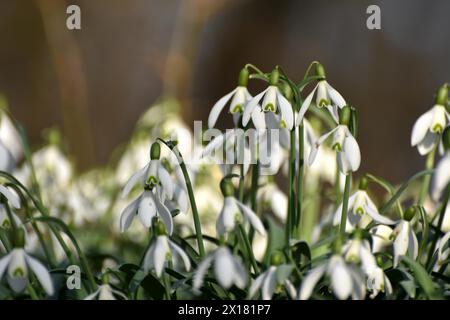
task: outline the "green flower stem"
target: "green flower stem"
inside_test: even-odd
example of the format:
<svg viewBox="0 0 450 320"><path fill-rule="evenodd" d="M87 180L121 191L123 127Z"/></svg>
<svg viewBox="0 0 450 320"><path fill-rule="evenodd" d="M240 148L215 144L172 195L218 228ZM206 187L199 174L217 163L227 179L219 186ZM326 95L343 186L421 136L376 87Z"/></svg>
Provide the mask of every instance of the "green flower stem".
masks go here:
<svg viewBox="0 0 450 320"><path fill-rule="evenodd" d="M174 154L176 156L180 166L185 182L191 207L193 214L194 224L197 241L200 256L203 257L205 256L205 249L203 240L203 236L201 226L199 215L196 203L192 185L185 163L183 158L181 154L174 144L169 141L168 143L162 139L158 138L158 140L165 144Z"/></svg>
<svg viewBox="0 0 450 320"><path fill-rule="evenodd" d="M421 190L418 201L418 205L423 205L423 204L428 193L429 187L431 180L431 175L427 175L423 177L423 182ZM435 156L435 155L437 147L436 145L430 152L427 156L426 160L425 169L429 170L434 168Z"/></svg>
<svg viewBox="0 0 450 320"><path fill-rule="evenodd" d="M170 285L169 273L168 275L165 271L163 275L163 279L165 290L166 298L167 300L171 300Z"/></svg>
<svg viewBox="0 0 450 320"><path fill-rule="evenodd" d="M298 161L298 165L297 188L297 210L296 215L297 237L299 240L302 235L303 237L302 230L302 214L303 192L304 168L304 127L302 122L299 126L298 139L298 148L299 152Z"/></svg>
<svg viewBox="0 0 450 320"><path fill-rule="evenodd" d="M239 188L238 193L239 191L238 197L239 201L243 202L244 198L244 184L245 180L244 171L244 166L243 163L240 167L240 175L239 184Z"/></svg>
<svg viewBox="0 0 450 320"><path fill-rule="evenodd" d="M31 299L34 300L40 300L36 292L32 286L33 285L29 284L27 286L27 290L30 295Z"/></svg>
<svg viewBox="0 0 450 320"><path fill-rule="evenodd" d="M441 209L440 209L438 222L436 228L430 249L428 255L427 261L427 265L429 268L432 261L432 259L436 246L438 239L439 241L440 232L444 218L446 209L449 204L450 196L450 182L447 186L445 194L443 198Z"/></svg>
<svg viewBox="0 0 450 320"><path fill-rule="evenodd" d="M259 272L259 270L256 259L254 256L254 255L250 241L244 228L242 225L243 224L238 224L239 231L242 237L247 253L248 257L249 257L254 270L257 275Z"/></svg>
<svg viewBox="0 0 450 320"><path fill-rule="evenodd" d="M296 158L295 151L295 129L290 130L290 146L289 155L288 192L288 211L285 229L285 243L287 248L293 233L294 226L296 222L296 213L295 202L296 204L295 195L295 162Z"/></svg>
<svg viewBox="0 0 450 320"><path fill-rule="evenodd" d="M346 175L344 192L342 206L342 210L340 226L340 234L345 235L346 224L347 220L348 206L349 193L350 189L350 185L352 176L351 172Z"/></svg>
<svg viewBox="0 0 450 320"><path fill-rule="evenodd" d="M251 207L254 212L258 211L257 210L257 200L256 202L258 188L259 172L259 161L258 159L256 163L252 165L252 172L251 191Z"/></svg>
<svg viewBox="0 0 450 320"><path fill-rule="evenodd" d="M335 182L335 186L334 184L335 190L335 208L337 209L339 206L341 202L340 185L340 172L336 159L336 163Z"/></svg>
<svg viewBox="0 0 450 320"><path fill-rule="evenodd" d="M0 240L5 248L8 253L11 249L11 244L6 234L5 229L4 230L1 226L0 235Z"/></svg>

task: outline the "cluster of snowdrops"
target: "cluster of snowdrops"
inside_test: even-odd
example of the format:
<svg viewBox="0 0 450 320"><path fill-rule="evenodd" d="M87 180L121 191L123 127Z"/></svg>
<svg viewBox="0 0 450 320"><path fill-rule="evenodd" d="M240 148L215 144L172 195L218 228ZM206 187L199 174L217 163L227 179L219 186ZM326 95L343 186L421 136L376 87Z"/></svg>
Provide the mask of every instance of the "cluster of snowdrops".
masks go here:
<svg viewBox="0 0 450 320"><path fill-rule="evenodd" d="M450 121L449 84L439 87L431 107L413 124L410 143L424 159L425 168L400 185L393 185L386 179L367 173L355 175L362 159L358 141L358 111L327 80L324 66L313 61L298 84L278 66L267 73L248 63L240 72L236 88L221 98L212 106L205 130L215 128L220 118L231 117L235 126L209 139L195 136L181 119L177 100L164 96L142 116L129 143L116 151L108 165L79 174L67 154L63 140L55 129L46 133L46 145L31 152L24 129L10 116L3 99L0 124L0 299L367 299L445 299L450 297ZM262 81L268 88L254 96L247 89L249 81ZM374 187L381 191L374 200Z"/></svg>

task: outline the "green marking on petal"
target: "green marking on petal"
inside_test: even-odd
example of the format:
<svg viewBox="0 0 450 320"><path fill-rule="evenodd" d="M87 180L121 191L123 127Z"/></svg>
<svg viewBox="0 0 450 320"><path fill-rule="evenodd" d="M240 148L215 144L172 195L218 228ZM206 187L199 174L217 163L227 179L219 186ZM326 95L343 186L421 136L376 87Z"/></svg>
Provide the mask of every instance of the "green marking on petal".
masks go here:
<svg viewBox="0 0 450 320"><path fill-rule="evenodd" d="M13 276L16 277L24 277L25 275L25 273L23 269L21 268L16 268L13 272Z"/></svg>
<svg viewBox="0 0 450 320"><path fill-rule="evenodd" d="M335 143L332 147L332 149L339 152L342 151L342 147L340 143Z"/></svg>
<svg viewBox="0 0 450 320"><path fill-rule="evenodd" d="M324 107L330 105L330 104L329 100L325 99L321 99L319 102L318 107L321 107L319 108Z"/></svg>
<svg viewBox="0 0 450 320"><path fill-rule="evenodd" d="M265 104L263 111L266 112L271 112L275 113L276 111L275 105L271 103L270 103L266 105Z"/></svg>
<svg viewBox="0 0 450 320"><path fill-rule="evenodd" d="M364 214L365 212L363 208L362 207L358 207L356 210L356 213L360 215Z"/></svg>
<svg viewBox="0 0 450 320"><path fill-rule="evenodd" d="M442 132L443 131L443 127L439 124L436 124L432 129L431 131L435 133L439 133L438 134Z"/></svg>
<svg viewBox="0 0 450 320"><path fill-rule="evenodd" d="M231 109L231 113L243 113L243 109L241 104L238 104Z"/></svg>
<svg viewBox="0 0 450 320"><path fill-rule="evenodd" d="M147 180L146 184L151 187L153 187L157 185L158 183L158 179L154 176L150 176Z"/></svg>

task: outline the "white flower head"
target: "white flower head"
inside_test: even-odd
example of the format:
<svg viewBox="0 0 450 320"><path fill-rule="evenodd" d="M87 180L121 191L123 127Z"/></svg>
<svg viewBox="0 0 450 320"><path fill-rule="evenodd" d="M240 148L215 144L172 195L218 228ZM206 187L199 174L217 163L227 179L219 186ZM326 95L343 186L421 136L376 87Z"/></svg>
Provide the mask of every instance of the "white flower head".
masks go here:
<svg viewBox="0 0 450 320"><path fill-rule="evenodd" d="M212 128L214 127L221 112L228 102L231 100L229 107L229 111L233 116L233 120L235 125L237 125L240 117L243 113L247 103L249 101L253 98L250 94L247 88L249 73L247 69L243 68L240 73L239 78L238 85L235 89L224 96L217 101L211 110L208 119L208 128Z"/></svg>
<svg viewBox="0 0 450 320"><path fill-rule="evenodd" d="M120 219L120 225L121 233L128 229L135 217L138 216L141 223L148 229L151 225L154 217L160 217L162 220L170 236L173 231L173 219L170 211L163 203L158 195L153 192L156 190L149 190L147 189L122 211Z"/></svg>
<svg viewBox="0 0 450 320"><path fill-rule="evenodd" d="M230 180L225 177L221 182L220 186L224 199L224 203L216 224L217 233L221 235L234 230L236 226L236 223L241 223L247 220L255 230L265 237L266 233L263 224L259 218L253 210L233 197L234 188Z"/></svg>
<svg viewBox="0 0 450 320"><path fill-rule="evenodd" d="M333 134L332 148L337 152L337 160L340 171L344 174L348 174L350 172L354 172L358 170L361 162L361 155L359 146L357 142L346 125L341 124L318 139L313 146L309 156L309 163L310 167L314 163L319 147Z"/></svg>
<svg viewBox="0 0 450 320"><path fill-rule="evenodd" d="M233 284L242 289L246 286L248 279L248 274L240 259L234 257L229 248L225 246L219 246L216 250L205 257L200 263L194 275L193 283L193 287L195 291L199 290L203 284L204 278L209 267L213 264L215 277L221 286L226 289L229 289Z"/></svg>
<svg viewBox="0 0 450 320"><path fill-rule="evenodd" d="M29 282L30 270L34 273L36 277L48 295L53 295L54 289L52 281L49 273L44 265L36 259L27 254L23 248L15 248L9 253L0 259L0 279L6 271L7 273L7 280L10 287L17 293L21 292L25 289Z"/></svg>
<svg viewBox="0 0 450 320"><path fill-rule="evenodd" d="M447 232L438 242L436 247L437 255L437 260L435 265L433 269L435 271L439 271L445 260L446 261L450 256L450 246L448 246L448 243L450 239L450 232Z"/></svg>
<svg viewBox="0 0 450 320"><path fill-rule="evenodd" d="M393 233L393 229L391 227L381 224L370 229L370 233L372 238L372 252L374 253L381 252L387 247L391 245L393 241L391 237Z"/></svg>
<svg viewBox="0 0 450 320"><path fill-rule="evenodd" d="M379 223L386 224L394 224L395 222L388 218L383 216L379 213L377 208L365 190L360 189L350 196L348 200L348 210L346 226L346 231L351 232L355 227L364 228L373 220ZM342 202L335 212L333 221L333 225L339 225L341 221L342 211Z"/></svg>
<svg viewBox="0 0 450 320"><path fill-rule="evenodd" d="M440 135L448 123L450 119L450 115L446 110L444 105L437 104L428 111L419 117L415 123L412 130L411 139L411 146L417 146L418 151L421 155L425 155L429 153L436 145L439 139L438 139Z"/></svg>
<svg viewBox="0 0 450 320"><path fill-rule="evenodd" d="M269 87L251 99L245 107L242 120L242 123L245 127L251 119L255 127L259 129L271 128L270 123L276 122L278 128L286 128L290 131L294 125L294 115L292 105L283 95L277 86L279 75L279 71L275 68L271 74ZM259 104L262 99L262 105Z"/></svg>
<svg viewBox="0 0 450 320"><path fill-rule="evenodd" d="M316 94L316 106L320 108L326 108L337 122L339 117L338 113L338 109L342 109L346 104L345 100L340 93L336 90L326 81L325 76L325 72L323 66L317 63L316 67L316 71L318 75L323 77L323 79L319 80L316 86L312 91L306 98L303 103L300 109L296 124L299 124L303 119L305 114L310 106L313 99L315 92Z"/></svg>
<svg viewBox="0 0 450 320"><path fill-rule="evenodd" d="M338 299L345 300L351 296L353 300L359 300L364 299L366 291L365 287L364 278L359 268L357 268L352 265L347 264L342 256L338 254L334 254L330 259L314 268L310 270L303 280L299 292L299 300L306 300L310 298L314 288L318 282L325 274L329 277L331 284L331 288Z"/></svg>
<svg viewBox="0 0 450 320"><path fill-rule="evenodd" d="M14 168L17 161L19 161L23 153L21 140L20 135L13 123L7 114L4 110L0 110L0 170L2 171L11 172Z"/></svg>
<svg viewBox="0 0 450 320"><path fill-rule="evenodd" d="M163 271L168 261L172 261L174 266L178 266L181 261L186 271L190 271L191 265L189 258L183 249L169 239L166 235L162 234L157 236L153 244L149 248L146 253L144 257L143 263L144 271L147 272L153 269L158 277L161 277Z"/></svg>
<svg viewBox="0 0 450 320"><path fill-rule="evenodd" d="M276 217L278 219L283 222L286 220L287 211L288 205L288 199L286 195L279 188L274 182L269 182L263 186L258 189L257 194L257 202L265 206L269 207Z"/></svg>
<svg viewBox="0 0 450 320"><path fill-rule="evenodd" d="M297 292L288 278L294 266L284 264L277 266L272 265L264 272L259 275L253 282L250 287L249 292L249 298L254 298L260 289L262 296L262 300L271 300L273 295L275 291L280 291L284 287L291 298L295 299Z"/></svg>

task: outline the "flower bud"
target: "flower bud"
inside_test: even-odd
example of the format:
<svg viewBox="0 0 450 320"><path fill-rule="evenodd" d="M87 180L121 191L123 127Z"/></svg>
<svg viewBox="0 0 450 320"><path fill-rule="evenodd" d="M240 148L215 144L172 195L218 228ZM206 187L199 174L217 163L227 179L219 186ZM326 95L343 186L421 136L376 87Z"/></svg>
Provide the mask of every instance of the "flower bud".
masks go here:
<svg viewBox="0 0 450 320"><path fill-rule="evenodd" d="M319 76L324 79L326 78L325 70L323 66L319 63L317 63L316 66L316 72L317 76Z"/></svg>
<svg viewBox="0 0 450 320"><path fill-rule="evenodd" d="M274 86L277 85L277 84L279 80L279 72L277 68L273 69L273 70L270 75L269 84Z"/></svg>
<svg viewBox="0 0 450 320"><path fill-rule="evenodd" d="M340 110L339 117L339 122L341 125L345 125L348 126L349 122L350 124L351 112L352 112L350 106L346 105Z"/></svg>
<svg viewBox="0 0 450 320"><path fill-rule="evenodd" d="M403 219L407 221L411 221L414 217L416 212L416 208L414 207L410 207L404 212L404 216Z"/></svg>
<svg viewBox="0 0 450 320"><path fill-rule="evenodd" d="M447 84L445 84L439 88L436 98L436 104L440 105L445 106L448 99L448 89Z"/></svg>
<svg viewBox="0 0 450 320"><path fill-rule="evenodd" d="M242 68L239 74L238 82L238 86L241 86L246 87L248 83L249 76L249 72L247 68Z"/></svg>
<svg viewBox="0 0 450 320"><path fill-rule="evenodd" d="M220 182L220 188L222 193L224 197L229 197L234 195L234 187L232 183L229 179L225 178Z"/></svg>
<svg viewBox="0 0 450 320"><path fill-rule="evenodd" d="M14 244L15 248L23 248L25 244L25 233L23 229L21 228L17 228L15 231L15 235Z"/></svg>
<svg viewBox="0 0 450 320"><path fill-rule="evenodd" d="M445 130L443 131L442 140L444 148L446 151L450 151L450 126L447 126Z"/></svg>
<svg viewBox="0 0 450 320"><path fill-rule="evenodd" d="M271 263L269 263L273 266L277 266L282 264L283 262L283 255L278 251L276 251L272 253L271 258Z"/></svg>
<svg viewBox="0 0 450 320"><path fill-rule="evenodd" d="M368 184L368 180L365 176L363 177L362 177L359 183L359 190L367 190Z"/></svg>
<svg viewBox="0 0 450 320"><path fill-rule="evenodd" d="M156 160L160 159L160 144L158 142L154 142L151 147L150 156L151 160Z"/></svg>

